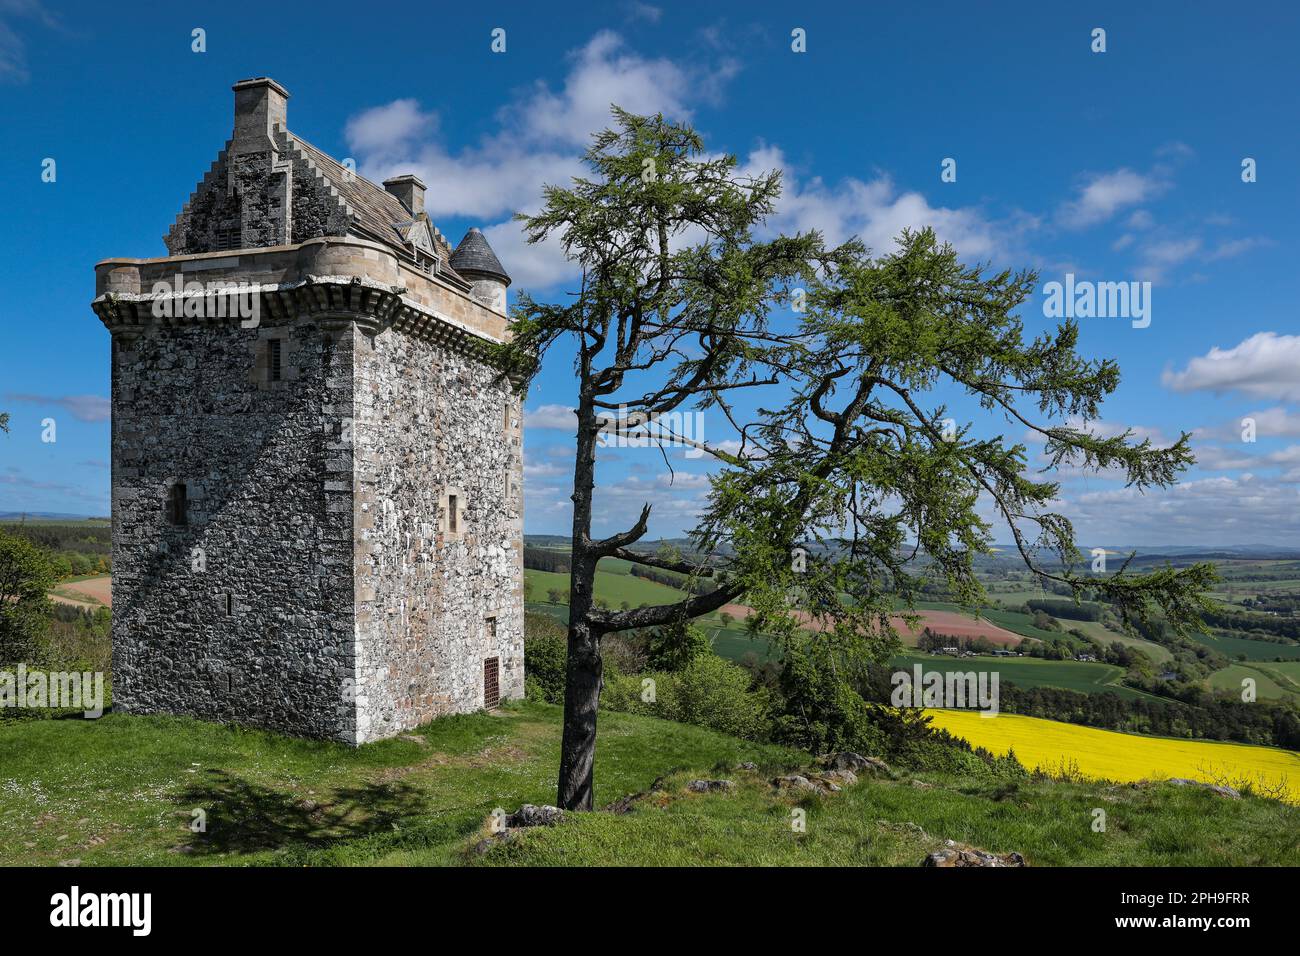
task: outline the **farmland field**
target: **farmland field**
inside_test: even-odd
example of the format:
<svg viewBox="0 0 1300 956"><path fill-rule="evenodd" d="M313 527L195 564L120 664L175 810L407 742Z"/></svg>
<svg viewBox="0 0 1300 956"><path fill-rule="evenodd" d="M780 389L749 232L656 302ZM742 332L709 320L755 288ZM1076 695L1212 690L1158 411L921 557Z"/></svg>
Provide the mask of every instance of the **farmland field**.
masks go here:
<svg viewBox="0 0 1300 956"><path fill-rule="evenodd" d="M1051 687L1086 693L1112 692L1124 699L1151 698L1148 694L1119 684L1125 672L1117 666L1097 662L1053 661L1031 658L995 658L991 657L957 658L937 656L904 654L895 657L891 662L893 666L909 669L919 662L926 670L997 671L1000 681L1009 681L1022 688Z"/></svg>
<svg viewBox="0 0 1300 956"><path fill-rule="evenodd" d="M1236 663L1211 675L1209 682L1214 689L1241 693L1243 678L1255 679L1257 697L1271 699L1300 698L1300 661L1264 662Z"/></svg>
<svg viewBox="0 0 1300 956"><path fill-rule="evenodd" d="M1300 644L1283 644L1245 639L1225 635L1192 633L1190 638L1231 658L1244 654L1248 661L1271 661L1278 657L1294 660L1300 660Z"/></svg>
<svg viewBox="0 0 1300 956"><path fill-rule="evenodd" d="M1079 621L1068 621L1069 628L1075 628L1103 643L1116 643L1143 651L1152 660L1159 663L1171 660L1173 656L1169 649L1157 643L1141 638L1121 634L1107 628L1099 622Z"/></svg>
<svg viewBox="0 0 1300 956"><path fill-rule="evenodd" d="M1138 736L1029 717L1005 714L986 719L971 711L930 710L934 725L998 754L1014 749L1020 761L1030 768L1054 769L1069 761L1077 762L1079 772L1088 777L1131 783L1140 779L1185 778L1241 786L1247 782L1275 786L1284 784L1287 802L1300 803L1300 755L1280 749L1228 743ZM1296 833L1278 835L1294 842Z"/></svg>

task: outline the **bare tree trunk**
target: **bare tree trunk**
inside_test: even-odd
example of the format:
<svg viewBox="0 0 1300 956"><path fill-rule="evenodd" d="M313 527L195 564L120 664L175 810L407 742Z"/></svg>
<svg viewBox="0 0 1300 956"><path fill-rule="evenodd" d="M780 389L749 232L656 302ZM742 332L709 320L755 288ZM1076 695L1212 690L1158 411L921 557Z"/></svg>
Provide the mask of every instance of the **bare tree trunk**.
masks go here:
<svg viewBox="0 0 1300 956"><path fill-rule="evenodd" d="M593 809L593 777L598 708L602 676L602 662L599 652L599 639L584 622L570 627L567 659L563 733L557 805L567 810L588 811Z"/></svg>
<svg viewBox="0 0 1300 956"><path fill-rule="evenodd" d="M574 506L568 640L562 746L558 785L557 805L563 809L584 811L593 809L593 778L597 717L602 677L602 662L599 649L600 633L591 626L588 616L593 604L595 572L599 556L593 553L590 537L594 483L596 428L592 397L586 386L588 370L583 356L583 389L579 401L573 502Z"/></svg>

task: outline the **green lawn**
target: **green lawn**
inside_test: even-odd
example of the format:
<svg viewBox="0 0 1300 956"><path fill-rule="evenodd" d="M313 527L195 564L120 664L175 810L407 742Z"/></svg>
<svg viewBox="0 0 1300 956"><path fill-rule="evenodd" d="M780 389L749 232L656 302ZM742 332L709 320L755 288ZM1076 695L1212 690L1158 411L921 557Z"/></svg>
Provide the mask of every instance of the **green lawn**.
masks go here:
<svg viewBox="0 0 1300 956"><path fill-rule="evenodd" d="M1297 810L1263 798L1224 800L1200 789L985 779L897 769L893 779L866 779L838 794L797 798L777 794L767 781L777 773L809 765L809 755L728 738L699 728L616 713L602 713L596 770L598 805L662 785L627 812L572 815L557 827L529 830L481 855L470 851L484 836L493 809L552 801L562 712L554 706L521 702L496 713L444 718L402 738L357 748L175 718L110 715L98 721L32 720L0 724L0 864L141 865L653 865L662 864L915 865L949 838L997 851L1019 850L1034 865L1270 865L1294 862ZM693 794L684 786L700 776L734 780L731 793ZM1105 834L1092 831L1093 807L1106 807L1110 823ZM206 832L191 831L195 809L206 813ZM805 816L804 833L794 832L795 809ZM757 772L736 769L745 760L760 764Z"/></svg>
<svg viewBox="0 0 1300 956"><path fill-rule="evenodd" d="M1086 693L1112 692L1125 699L1152 698L1147 694L1118 683L1124 674L1123 668L1099 662L1053 661L1025 657L1011 658L984 657L960 658L926 655L899 655L891 661L894 666L909 670L919 662L926 670L953 671L989 670L998 672L1000 681L1009 681L1023 688L1042 687L1054 687Z"/></svg>
<svg viewBox="0 0 1300 956"><path fill-rule="evenodd" d="M75 859L83 865L293 864L453 863L496 806L514 810L523 802L553 803L559 752L560 707L520 703L494 715L480 714L440 719L414 733L419 740L393 739L359 748L177 718L108 715L98 720L31 720L0 725L0 865L65 863ZM751 759L777 768L799 758L792 752L726 737L697 727L609 712L601 714L595 793L601 805L650 786L655 778L680 766L707 768ZM194 809L206 812L207 833L190 832Z"/></svg>
<svg viewBox="0 0 1300 956"><path fill-rule="evenodd" d="M634 608L642 603L653 604L675 603L684 597L683 591L614 569L606 570L603 563L596 573L595 588L596 598L608 601L611 607L618 609L625 600ZM569 574L525 569L525 579L531 586L531 599L535 602L546 602L548 590L555 589L566 593L570 583Z"/></svg>

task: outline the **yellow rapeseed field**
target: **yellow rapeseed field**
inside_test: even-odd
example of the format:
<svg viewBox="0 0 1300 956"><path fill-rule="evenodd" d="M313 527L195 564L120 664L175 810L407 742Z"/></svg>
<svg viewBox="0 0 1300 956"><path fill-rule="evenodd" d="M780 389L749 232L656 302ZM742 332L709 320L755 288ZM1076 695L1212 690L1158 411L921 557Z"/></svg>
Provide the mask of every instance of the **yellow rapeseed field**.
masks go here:
<svg viewBox="0 0 1300 956"><path fill-rule="evenodd" d="M1054 770L1074 764L1082 776L1128 782L1144 779L1185 778L1240 787L1250 781L1256 788L1284 783L1287 802L1300 804L1300 754L1275 748L1195 740L1181 740L1133 735L1031 717L1003 714L987 719L972 711L927 710L935 726L1000 755L1013 748L1021 763L1030 769Z"/></svg>

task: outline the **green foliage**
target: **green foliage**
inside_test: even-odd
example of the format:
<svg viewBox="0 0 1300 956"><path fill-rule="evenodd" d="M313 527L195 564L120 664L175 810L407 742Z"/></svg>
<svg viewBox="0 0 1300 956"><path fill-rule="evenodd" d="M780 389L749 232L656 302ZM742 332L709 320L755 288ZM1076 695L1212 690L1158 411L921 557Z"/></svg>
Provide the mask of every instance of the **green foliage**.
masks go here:
<svg viewBox="0 0 1300 956"><path fill-rule="evenodd" d="M565 674L567 655L567 640L565 628L549 615L525 612L525 640L524 645L526 694L531 699L536 698L551 703L561 703L564 698Z"/></svg>
<svg viewBox="0 0 1300 956"><path fill-rule="evenodd" d="M806 749L816 753L847 749L879 754L883 744L883 737L872 721L871 709L848 680L844 658L817 639L804 639L790 646L784 660L779 682L779 690L783 701L780 715L773 721L773 739L781 743Z"/></svg>
<svg viewBox="0 0 1300 956"><path fill-rule="evenodd" d="M55 564L45 552L24 538L0 530L0 664L32 658L39 652L39 642L45 631L52 607L46 595L56 582L58 576Z"/></svg>
<svg viewBox="0 0 1300 956"><path fill-rule="evenodd" d="M695 725L748 740L765 740L768 736L770 698L766 690L750 691L750 675L742 668L714 655L699 656L679 671L653 671L645 674L629 675L607 672L602 697L604 707L611 710L643 714Z"/></svg>
<svg viewBox="0 0 1300 956"><path fill-rule="evenodd" d="M677 671L684 670L699 658L713 655L710 639L704 629L688 620L680 620L656 629L651 635L648 651L648 663L651 669L663 671Z"/></svg>

